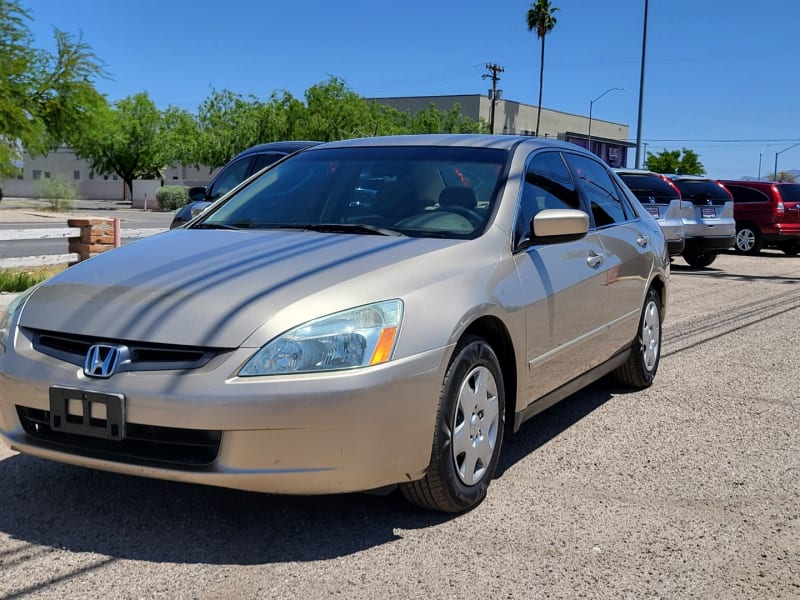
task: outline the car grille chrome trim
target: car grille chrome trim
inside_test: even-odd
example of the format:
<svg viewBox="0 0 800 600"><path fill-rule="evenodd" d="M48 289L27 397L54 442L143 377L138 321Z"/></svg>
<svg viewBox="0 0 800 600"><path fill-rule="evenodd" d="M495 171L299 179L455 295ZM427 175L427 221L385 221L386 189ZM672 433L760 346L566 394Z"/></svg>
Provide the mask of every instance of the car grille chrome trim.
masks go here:
<svg viewBox="0 0 800 600"><path fill-rule="evenodd" d="M87 359L87 354L92 347L97 344L126 347L129 359L119 365L115 372L136 371L175 370L197 369L204 366L214 357L228 349L209 348L137 342L124 340L101 339L84 336L51 332L40 330L28 330L32 339L33 348L38 352L83 368Z"/></svg>
<svg viewBox="0 0 800 600"><path fill-rule="evenodd" d="M125 439L117 441L52 430L50 423L50 411L19 406L15 407L23 428L30 442L42 447L104 460L133 464L190 470L203 468L213 463L218 455L223 432L215 430L194 430L127 423L125 427Z"/></svg>

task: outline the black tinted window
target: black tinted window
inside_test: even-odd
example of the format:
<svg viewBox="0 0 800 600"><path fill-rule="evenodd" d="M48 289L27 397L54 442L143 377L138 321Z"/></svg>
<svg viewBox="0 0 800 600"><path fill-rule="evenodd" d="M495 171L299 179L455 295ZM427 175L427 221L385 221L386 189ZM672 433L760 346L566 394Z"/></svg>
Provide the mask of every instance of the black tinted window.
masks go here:
<svg viewBox="0 0 800 600"><path fill-rule="evenodd" d="M653 174L639 174L619 173L619 176L637 198L643 203L669 204L674 199L678 199L680 196L676 189L667 182L660 176Z"/></svg>
<svg viewBox="0 0 800 600"><path fill-rule="evenodd" d="M735 202L740 203L744 203L765 202L769 201L769 197L764 193L759 190L749 187L730 184L726 184L727 189L731 192Z"/></svg>
<svg viewBox="0 0 800 600"><path fill-rule="evenodd" d="M627 220L624 204L618 192L618 188L614 184L606 167L594 160L583 156L572 154L566 154L567 161L575 172L578 184L583 190L589 202L595 225L599 227L623 222Z"/></svg>
<svg viewBox="0 0 800 600"><path fill-rule="evenodd" d="M556 152L546 152L535 155L531 160L526 170L525 178L520 207L515 228L515 244L528 237L531 220L535 214L544 209L562 208L580 209L580 202L568 170L560 154Z"/></svg>
<svg viewBox="0 0 800 600"><path fill-rule="evenodd" d="M266 153L257 155L253 166L251 172L256 172L272 164L285 156L285 153L276 153Z"/></svg>
<svg viewBox="0 0 800 600"><path fill-rule="evenodd" d="M673 182L680 191L683 199L689 200L696 205L710 204L717 205L721 205L731 200L731 196L718 184L712 180L702 180L676 179Z"/></svg>
<svg viewBox="0 0 800 600"><path fill-rule="evenodd" d="M779 191L781 196L784 202L800 202L800 184L782 184L778 186Z"/></svg>
<svg viewBox="0 0 800 600"><path fill-rule="evenodd" d="M207 193L209 199L214 200L220 197L235 187L247 177L252 159L252 156L247 156L228 164L212 183Z"/></svg>

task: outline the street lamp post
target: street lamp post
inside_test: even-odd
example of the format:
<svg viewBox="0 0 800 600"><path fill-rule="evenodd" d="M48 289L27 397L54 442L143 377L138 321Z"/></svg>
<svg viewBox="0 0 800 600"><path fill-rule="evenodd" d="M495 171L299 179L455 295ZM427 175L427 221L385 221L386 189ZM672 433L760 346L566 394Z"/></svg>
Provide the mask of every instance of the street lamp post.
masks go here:
<svg viewBox="0 0 800 600"><path fill-rule="evenodd" d="M800 146L800 141L782 150L776 152L775 154L774 173L774 177L776 181L778 178L778 172L777 168L778 162L778 155L783 153L795 147Z"/></svg>
<svg viewBox="0 0 800 600"><path fill-rule="evenodd" d="M591 136L592 116L593 104L609 92L617 90L624 90L624 88L614 87L608 89L592 100L590 100L589 116L588 129L588 148L590 152L592 151L591 142Z"/></svg>
<svg viewBox="0 0 800 600"><path fill-rule="evenodd" d="M767 143L761 150L759 154L758 174L758 178L757 178L760 182L761 178L761 171L762 157L763 153L766 149L768 147L772 145L771 143Z"/></svg>

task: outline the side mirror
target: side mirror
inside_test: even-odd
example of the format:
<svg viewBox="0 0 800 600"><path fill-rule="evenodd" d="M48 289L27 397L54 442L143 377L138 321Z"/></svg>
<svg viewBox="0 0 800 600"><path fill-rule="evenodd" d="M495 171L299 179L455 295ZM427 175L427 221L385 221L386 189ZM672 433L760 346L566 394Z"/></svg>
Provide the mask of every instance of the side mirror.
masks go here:
<svg viewBox="0 0 800 600"><path fill-rule="evenodd" d="M201 186L190 188L188 192L190 202L206 201L206 187Z"/></svg>
<svg viewBox="0 0 800 600"><path fill-rule="evenodd" d="M544 209L535 214L530 223L529 239L523 241L518 249L523 249L535 244L550 244L577 240L583 237L588 233L589 225L589 217L584 211L573 209Z"/></svg>

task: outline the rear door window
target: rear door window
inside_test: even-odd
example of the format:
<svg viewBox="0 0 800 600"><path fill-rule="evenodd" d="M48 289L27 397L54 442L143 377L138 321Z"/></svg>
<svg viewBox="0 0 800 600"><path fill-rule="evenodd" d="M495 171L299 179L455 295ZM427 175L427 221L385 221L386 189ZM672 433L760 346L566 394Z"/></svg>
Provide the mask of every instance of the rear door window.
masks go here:
<svg viewBox="0 0 800 600"><path fill-rule="evenodd" d="M735 203L763 203L769 201L769 197L761 191L750 187L730 184L726 184L727 189L732 193Z"/></svg>

